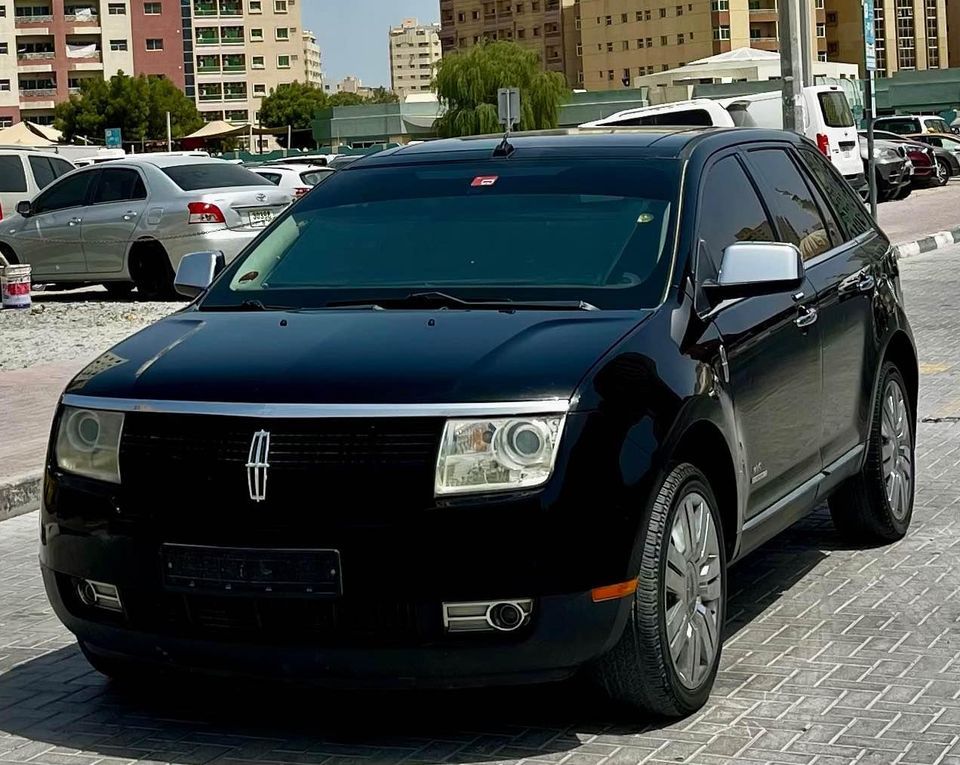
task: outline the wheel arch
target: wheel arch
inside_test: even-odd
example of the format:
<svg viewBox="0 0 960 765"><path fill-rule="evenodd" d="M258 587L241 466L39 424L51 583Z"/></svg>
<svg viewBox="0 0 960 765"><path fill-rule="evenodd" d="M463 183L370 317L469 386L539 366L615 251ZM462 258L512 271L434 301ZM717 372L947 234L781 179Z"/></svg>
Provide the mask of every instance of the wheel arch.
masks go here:
<svg viewBox="0 0 960 765"><path fill-rule="evenodd" d="M151 251L149 249L160 249L169 261L169 254L163 244L159 240L149 236L141 236L131 242L127 252L126 263L128 275L136 282L138 275L138 269L142 267L139 259Z"/></svg>
<svg viewBox="0 0 960 765"><path fill-rule="evenodd" d="M878 377L884 363L889 361L895 364L903 377L908 389L907 393L912 407L914 417L918 417L919 391L919 366L915 348L909 337L905 331L899 329L893 333L887 344L877 373ZM874 391L874 397L878 396L880 391Z"/></svg>
<svg viewBox="0 0 960 765"><path fill-rule="evenodd" d="M6 243L0 243L0 252L8 262L11 265L19 265L20 261L13 248Z"/></svg>
<svg viewBox="0 0 960 765"><path fill-rule="evenodd" d="M739 532L739 493L736 468L732 451L720 428L710 420L697 420L689 425L679 437L671 455L671 462L689 462L699 469L707 478L716 497L722 527L723 541L728 561L732 560L736 551Z"/></svg>

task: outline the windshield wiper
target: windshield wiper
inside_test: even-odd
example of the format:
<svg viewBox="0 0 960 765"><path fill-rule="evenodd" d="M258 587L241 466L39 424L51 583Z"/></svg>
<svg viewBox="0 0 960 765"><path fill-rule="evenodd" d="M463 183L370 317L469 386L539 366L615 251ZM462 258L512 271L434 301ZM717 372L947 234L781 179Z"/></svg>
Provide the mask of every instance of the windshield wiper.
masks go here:
<svg viewBox="0 0 960 765"><path fill-rule="evenodd" d="M365 307L376 310L413 309L446 309L514 311L526 310L563 311L597 311L597 307L581 300L559 301L515 301L508 299L467 300L441 292L432 291L413 293L401 298L366 299L333 301L326 304L326 308Z"/></svg>

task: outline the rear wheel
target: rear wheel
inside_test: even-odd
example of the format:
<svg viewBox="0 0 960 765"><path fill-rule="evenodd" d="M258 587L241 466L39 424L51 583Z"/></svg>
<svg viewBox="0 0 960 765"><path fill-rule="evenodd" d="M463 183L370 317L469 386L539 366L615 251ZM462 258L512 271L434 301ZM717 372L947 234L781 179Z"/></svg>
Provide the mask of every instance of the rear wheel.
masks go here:
<svg viewBox="0 0 960 765"><path fill-rule="evenodd" d="M618 643L592 667L594 678L611 698L648 713L675 717L690 714L706 703L719 666L726 593L726 563L716 499L707 479L695 466L686 463L675 466L666 477L646 515L640 533L641 555L638 584L627 625Z"/></svg>
<svg viewBox="0 0 960 765"><path fill-rule="evenodd" d="M905 535L912 517L915 475L914 420L906 386L899 370L892 362L887 362L882 369L878 397L875 404L866 458L860 473L840 486L828 501L834 524L843 535L855 541L865 540L887 542L899 540Z"/></svg>
<svg viewBox="0 0 960 765"><path fill-rule="evenodd" d="M936 167L935 184L939 186L944 186L948 183L951 176L951 171L948 165L942 159L936 159Z"/></svg>
<svg viewBox="0 0 960 765"><path fill-rule="evenodd" d="M130 255L130 272L142 300L165 300L174 299L177 295L174 286L174 279L175 275L168 256L163 246L156 242L143 242L135 244Z"/></svg>

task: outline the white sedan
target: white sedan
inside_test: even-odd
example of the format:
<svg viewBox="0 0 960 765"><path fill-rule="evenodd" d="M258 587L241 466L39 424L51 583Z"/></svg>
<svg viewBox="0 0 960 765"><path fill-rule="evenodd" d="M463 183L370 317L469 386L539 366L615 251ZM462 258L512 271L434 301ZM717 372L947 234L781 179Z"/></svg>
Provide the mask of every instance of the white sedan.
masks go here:
<svg viewBox="0 0 960 765"><path fill-rule="evenodd" d="M292 165L267 165L250 169L258 175L277 186L283 191L292 195L296 198L301 197L317 185L325 180L336 171L330 168L316 165L309 166L290 164Z"/></svg>

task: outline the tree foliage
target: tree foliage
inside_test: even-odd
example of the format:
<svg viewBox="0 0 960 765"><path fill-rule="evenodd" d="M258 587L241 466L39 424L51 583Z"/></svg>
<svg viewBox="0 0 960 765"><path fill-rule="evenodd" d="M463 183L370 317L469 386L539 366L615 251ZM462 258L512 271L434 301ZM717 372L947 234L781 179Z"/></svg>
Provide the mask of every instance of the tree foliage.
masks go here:
<svg viewBox="0 0 960 765"><path fill-rule="evenodd" d="M294 82L290 84L283 84L271 90L270 94L263 99L260 110L260 118L262 125L270 127L281 127L292 126L294 130L309 129L318 111L330 105L328 96L319 88L307 83Z"/></svg>
<svg viewBox="0 0 960 765"><path fill-rule="evenodd" d="M193 101L167 79L145 76L131 77L120 72L108 80L86 78L81 81L79 94L72 95L68 100L57 105L55 115L57 128L63 131L68 140L78 136L102 139L105 129L120 127L125 141L161 140L166 138L166 113L170 111L173 137L181 137L195 131L204 123Z"/></svg>
<svg viewBox="0 0 960 765"><path fill-rule="evenodd" d="M328 106L333 107L354 106L363 104L366 100L358 94L349 92L338 92L328 97Z"/></svg>
<svg viewBox="0 0 960 765"><path fill-rule="evenodd" d="M435 124L438 134L446 137L484 134L499 132L497 94L498 88L515 87L521 90L521 112L520 129L527 130L555 128L558 123L560 106L570 94L562 74L542 70L538 53L526 50L515 42L482 42L466 51L447 56L438 62L435 83L444 112Z"/></svg>

